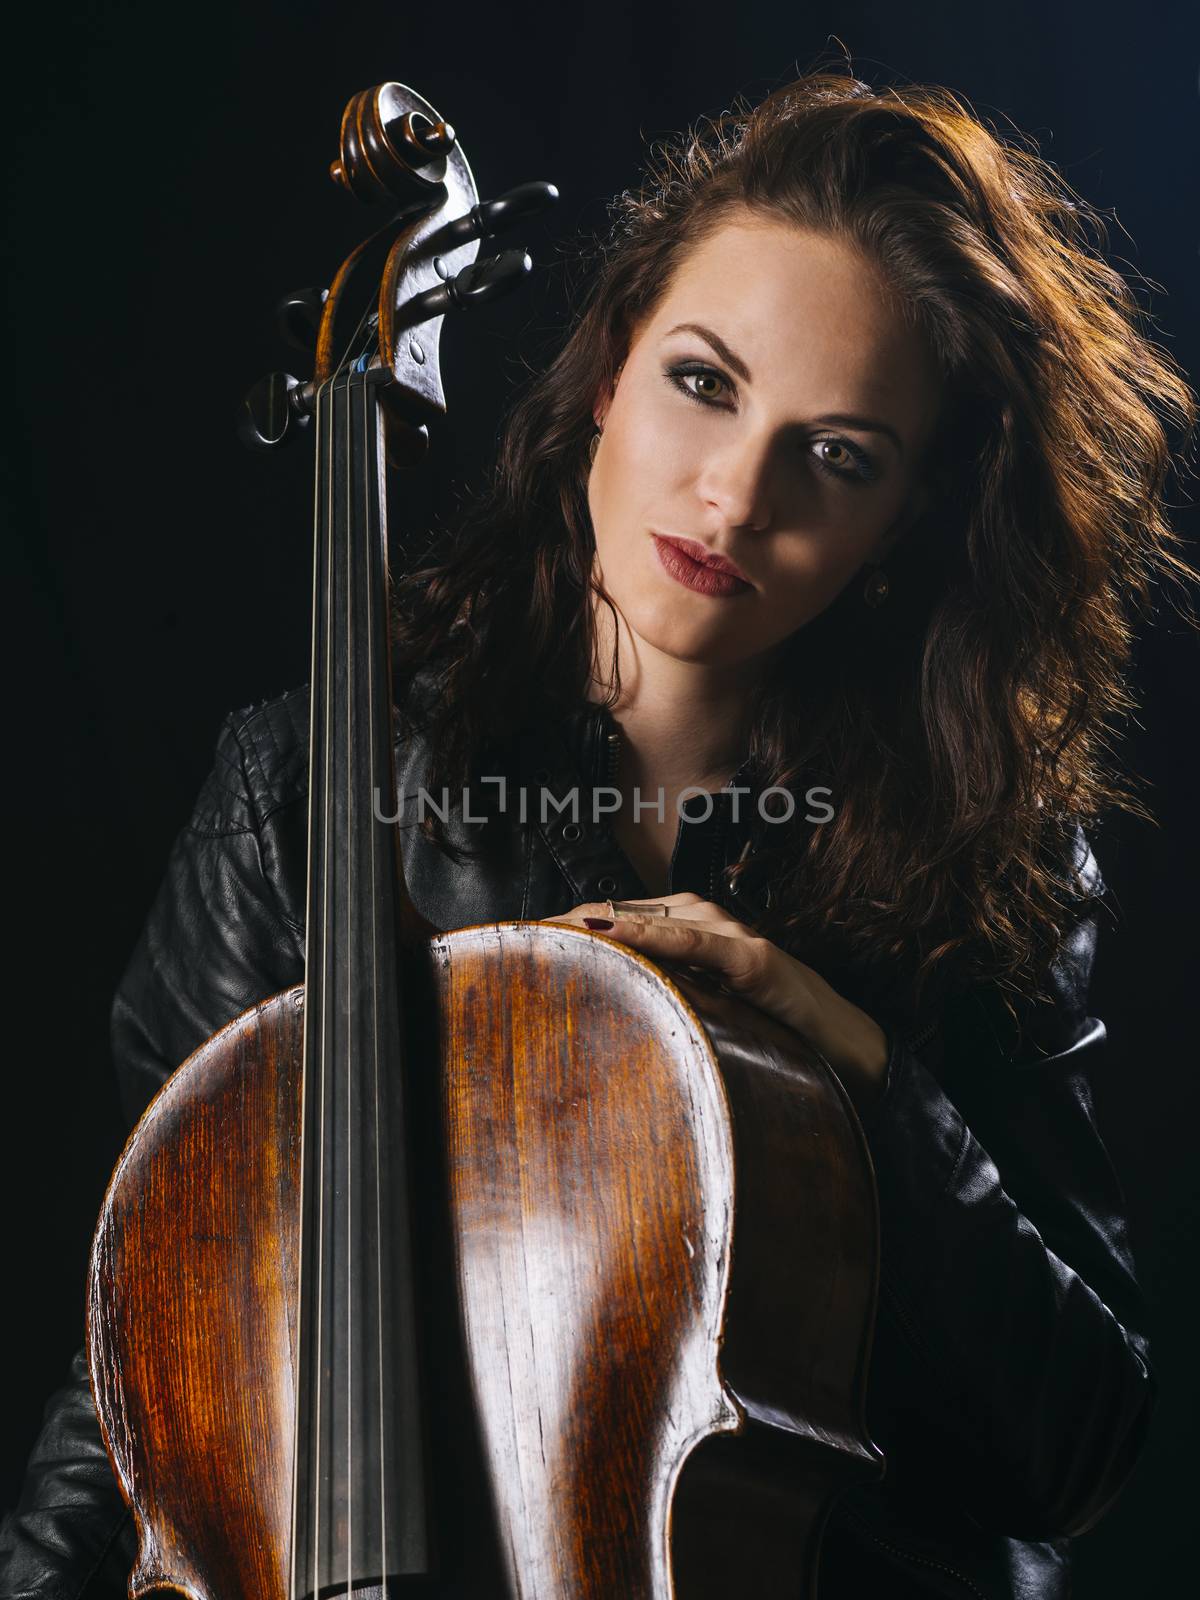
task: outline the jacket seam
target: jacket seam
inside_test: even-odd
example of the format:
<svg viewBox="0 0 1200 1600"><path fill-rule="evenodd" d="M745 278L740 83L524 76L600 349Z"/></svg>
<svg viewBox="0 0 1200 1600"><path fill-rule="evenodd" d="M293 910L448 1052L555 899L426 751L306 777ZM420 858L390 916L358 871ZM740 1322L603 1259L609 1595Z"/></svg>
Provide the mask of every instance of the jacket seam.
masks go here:
<svg viewBox="0 0 1200 1600"><path fill-rule="evenodd" d="M252 787L250 766L252 762L265 793L274 801L275 795L258 747L258 731L250 732L250 721L258 722L271 745L273 754L277 759L280 754L280 747L274 733L269 715L247 719L235 730L235 738L241 752L241 764L245 790L250 803L251 813L261 823L261 812Z"/></svg>
<svg viewBox="0 0 1200 1600"><path fill-rule="evenodd" d="M265 701L249 709L240 718L237 712L230 712L227 719L231 731L242 755L242 768L252 812L259 814L249 783L247 740L252 747L251 753L264 786L273 803L261 816L262 822L281 805L292 803L300 794L280 799L257 748L257 733L251 731L251 724L262 728L276 758L286 759L286 753L278 738L269 713L272 709L283 706L308 692L308 685L286 691L272 700Z"/></svg>
<svg viewBox="0 0 1200 1600"><path fill-rule="evenodd" d="M209 838L220 838L237 836L256 833L254 828L232 823L220 827L214 826L205 826L190 820L188 824L188 831L198 837Z"/></svg>
<svg viewBox="0 0 1200 1600"><path fill-rule="evenodd" d="M281 754L281 747L270 716L264 716L262 720L267 737L271 745L273 755L278 759ZM267 776L264 764L260 758L258 765L261 776L266 782Z"/></svg>
<svg viewBox="0 0 1200 1600"><path fill-rule="evenodd" d="M943 1362L939 1359L914 1320L907 1301L890 1274L881 1273L881 1291L886 1296L896 1321L916 1354L928 1367L930 1372L940 1377L944 1371Z"/></svg>
<svg viewBox="0 0 1200 1600"><path fill-rule="evenodd" d="M272 804L269 809L262 812L259 819L259 826L263 826L281 811L295 804L307 796L307 788L299 791L294 795L286 799L279 800Z"/></svg>
<svg viewBox="0 0 1200 1600"><path fill-rule="evenodd" d="M253 834L260 873L280 924L293 930L300 945L300 955L305 953L304 943L299 938L300 930L291 918L287 916L277 887L272 881L264 860L261 836L262 822L251 790L247 765L247 752L241 736L241 730L247 726L248 720L232 732L239 750L241 775L252 822L252 827L240 831Z"/></svg>
<svg viewBox="0 0 1200 1600"><path fill-rule="evenodd" d="M906 1561L925 1566L948 1574L981 1600L988 1600L986 1594L969 1578L957 1569L930 1557L913 1552L879 1537L852 1510L842 1507L840 1511L843 1517L857 1528L860 1533L880 1548L888 1551Z"/></svg>
<svg viewBox="0 0 1200 1600"><path fill-rule="evenodd" d="M956 1155L950 1174L940 1192L940 1196L945 1196L952 1191L958 1179L966 1158L967 1149L971 1136L969 1128L964 1121Z"/></svg>
<svg viewBox="0 0 1200 1600"><path fill-rule="evenodd" d="M285 691L273 699L269 698L257 704L244 709L238 721L234 723L233 718L238 715L237 711L230 713L231 728L240 745L242 733L248 728L250 723L262 717L264 712L270 707L282 705L296 697L303 695L309 690L306 684Z"/></svg>

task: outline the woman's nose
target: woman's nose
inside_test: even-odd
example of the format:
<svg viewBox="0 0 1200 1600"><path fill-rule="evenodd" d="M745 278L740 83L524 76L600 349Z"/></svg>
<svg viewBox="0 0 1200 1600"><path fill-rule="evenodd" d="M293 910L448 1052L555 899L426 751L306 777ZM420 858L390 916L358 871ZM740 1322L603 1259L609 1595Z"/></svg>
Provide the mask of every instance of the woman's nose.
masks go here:
<svg viewBox="0 0 1200 1600"><path fill-rule="evenodd" d="M723 522L732 527L765 528L771 520L771 452L768 446L752 447L744 444L736 448L728 448L706 458L697 483L698 493L704 502L718 511Z"/></svg>

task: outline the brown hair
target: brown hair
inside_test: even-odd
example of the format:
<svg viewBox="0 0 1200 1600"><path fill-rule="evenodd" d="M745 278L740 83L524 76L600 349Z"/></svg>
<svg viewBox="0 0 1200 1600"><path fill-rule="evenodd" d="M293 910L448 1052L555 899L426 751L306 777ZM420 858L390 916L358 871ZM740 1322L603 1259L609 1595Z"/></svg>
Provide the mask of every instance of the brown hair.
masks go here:
<svg viewBox="0 0 1200 1600"><path fill-rule="evenodd" d="M891 597L880 610L865 609L857 581L787 643L753 704L749 746L761 781L802 792L818 779L832 788L835 819L821 826L764 826L741 873L766 874L774 892L758 930L826 974L857 971L885 1003L906 1014L954 979L992 980L1005 992L1036 993L1086 885L1071 862L1076 831L1115 805L1148 817L1110 759L1114 724L1136 705L1126 674L1135 621L1150 612L1155 577L1194 577L1163 514L1174 426L1185 462L1195 401L1174 360L1151 340L1130 285L1104 260L1104 222L1027 143L998 136L957 95L936 86L873 88L849 75L815 72L653 147L641 188L617 196L569 337L508 414L491 483L394 592L398 669L435 659L445 664L430 733L443 782L464 782L471 758L512 725L512 707L580 705L590 677L592 535L586 491L593 399L615 376L635 327L651 313L682 256L741 207L851 242L880 269L896 303L928 339L946 383L943 430L929 451L933 505L888 557Z"/></svg>

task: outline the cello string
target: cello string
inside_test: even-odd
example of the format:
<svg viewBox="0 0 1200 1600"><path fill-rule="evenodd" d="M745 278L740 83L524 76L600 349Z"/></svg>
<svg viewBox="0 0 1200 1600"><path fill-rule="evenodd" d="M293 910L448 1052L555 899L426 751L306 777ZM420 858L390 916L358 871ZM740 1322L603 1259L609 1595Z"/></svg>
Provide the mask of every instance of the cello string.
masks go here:
<svg viewBox="0 0 1200 1600"><path fill-rule="evenodd" d="M384 1377L381 1162L378 920L371 918L371 981L374 1114L371 1128L375 1171L376 1272L379 1454L380 1585L386 1600L388 1567L387 1548ZM373 469L378 483L381 464L378 460L379 434L371 391L364 373L363 384L363 523L367 545L367 660L372 670L376 667L375 600L375 562L386 559L384 493L379 491L379 529L371 528L371 477ZM370 880L373 895L377 880L375 845L377 828L373 807L370 828ZM375 745L373 736L368 744L369 791L373 798L376 791ZM388 733L385 756L391 761L392 706L388 695L385 709ZM385 672L382 683L372 685L377 693L387 688L390 676Z"/></svg>
<svg viewBox="0 0 1200 1600"><path fill-rule="evenodd" d="M347 339L334 373L339 373L352 369L355 363L351 356L351 351L358 347L363 337L366 325L374 309L373 303L369 300L364 307L353 330Z"/></svg>
<svg viewBox="0 0 1200 1600"><path fill-rule="evenodd" d="M307 1121L310 996L309 979L313 967L311 946L306 950L304 1003L302 1024L300 1121L301 1142L296 1307L296 1348L293 1423L290 1576L291 1600L300 1600L297 1587L297 1566L299 1533L300 1437L301 1389L304 1359L303 1334L305 1229L305 1163ZM312 690L318 668L319 626L318 588L320 547L320 471L324 390L324 385L316 391L315 424L313 515L313 608L310 668L310 759L316 728ZM307 841L306 887L312 883L312 844L314 809L310 795Z"/></svg>
<svg viewBox="0 0 1200 1600"><path fill-rule="evenodd" d="M378 920L371 918L372 1061L374 1113L369 1131L374 1156L376 1241L374 1269L377 1307L376 1329L378 1378L379 1468L378 1476L380 1578L381 1588L386 1595L387 1557L383 1309L380 1074ZM378 543L382 536L382 494L379 531L373 526L371 494L372 468L379 465L372 452L372 437L378 448L378 428L373 429L374 413L369 382L363 370L356 386L362 410L360 443L361 543L357 550L361 579L365 582L366 697L369 710L376 710L376 684L375 563L379 556ZM377 773L374 742L375 729L373 719L366 729L369 790L374 797ZM376 841L373 815L368 834L368 879L373 893L376 881ZM358 655L347 638L347 653L354 671ZM347 501L349 506L350 483L348 478Z"/></svg>
<svg viewBox="0 0 1200 1600"><path fill-rule="evenodd" d="M347 588L346 601L347 714L346 817L363 814L353 809L353 789L359 773L348 752L360 755L362 737L366 736L368 759L372 763L373 726L361 714L364 698L368 709L372 704L371 688L372 656L361 659L354 634L358 615L357 582L367 581L367 607L370 603L370 565L364 562L363 539L369 554L369 505L356 528L353 516L353 497L358 486L353 468L354 403L356 398L363 411L364 431L359 443L363 453L362 472L366 473L366 422L370 390L357 360L347 368L346 389L346 557ZM362 837L356 830L347 830L355 848L347 870L347 1033L346 1037L347 1177L347 1438L348 1509L347 1596L353 1584L354 1497L357 1479L354 1450L354 1227L357 1199L354 1189L354 1140L358 1131L352 1120L358 1066L356 1025L360 1020L358 1009L348 1002L356 992L354 963L362 957L355 936L355 917L361 867L357 850ZM373 832L368 839L373 853Z"/></svg>
<svg viewBox="0 0 1200 1600"><path fill-rule="evenodd" d="M354 596L354 575L352 526L353 444L352 363L344 364L330 381L332 424L328 431L328 618L334 622L336 597L333 579L334 562L340 557L346 589L343 646L346 653L343 746L348 821L350 813L354 734L353 699L355 689L351 621ZM353 1357L353 1083L354 1079L353 1020L348 1002L352 987L354 886L355 866L352 850L353 830L348 827L343 843L344 855L334 866L346 875L341 891L345 908L343 981L346 986L345 1082L346 1142L346 1199L344 1244L346 1253L345 1373L346 1413L346 1593L349 1598L353 1583L354 1452ZM325 809L324 968L332 983L338 984L337 939L329 940L329 858L335 845L331 799L333 781L332 750L334 671L336 655L331 636L326 638L324 695L327 709L324 802ZM345 550L335 552L334 467L340 461L345 478L344 497L345 518L341 530ZM313 1594L319 1591L320 1562L321 1428L318 1423L314 1573ZM325 1042L328 1036L322 1027L322 1153L325 1149L324 1116L330 1084L326 1072ZM321 1207L319 1302L324 1305L324 1188L322 1184ZM323 1364L317 1370L317 1411L322 1417L321 1390ZM348 344L352 347L365 319L365 313ZM334 1007L341 1007L342 995L339 990ZM328 973L331 955L335 971ZM334 894L334 916L338 897Z"/></svg>
<svg viewBox="0 0 1200 1600"><path fill-rule="evenodd" d="M366 743L368 791L374 795L377 693L373 619L374 533L370 497L372 396L367 370L368 354L364 349L357 387L361 412L359 492L361 496L356 551L360 580L365 584L365 653L360 656L357 648L348 650L364 680L360 688L360 703L368 713L361 721ZM375 1151L376 1219L379 1215L378 1074L378 999L377 922L375 894L375 827L373 807L367 825L368 906L371 943L370 955L373 1063L375 1070L375 1106L368 1133ZM380 1534L380 1584L384 1586L387 1566L383 1558L383 1462L381 1445L379 1481L381 1529ZM376 1277L377 1319L381 1314L382 1282ZM378 1400L382 1442L382 1388ZM369 1425L369 1408L364 1407L363 1425ZM362 1381L366 1395L368 1369L364 1367ZM371 1144L359 1154L370 1158ZM364 1550L369 1550L369 1539L364 1535ZM369 1351L364 1343L364 1357L369 1361ZM369 1264L364 1265L364 1275L372 1270ZM355 952L365 961L366 951ZM376 1257L379 1249L377 1226ZM354 612L356 622L362 610Z"/></svg>
<svg viewBox="0 0 1200 1600"><path fill-rule="evenodd" d="M352 613L354 586L352 502L353 393L351 368L346 374L343 414L344 447L341 456L345 473L344 572L345 591L344 646L346 654L345 675L345 732L346 872L344 944L346 1020L345 1044L346 1178L346 1404L347 1525L346 1596L350 1599L353 1576L353 1512L354 1490L353 1459L353 1218L354 1214L352 1097L353 1071L353 941L352 934L355 864L351 819L354 741L353 695L355 687L355 654L352 635Z"/></svg>
<svg viewBox="0 0 1200 1600"><path fill-rule="evenodd" d="M330 941L328 935L330 880L330 782L333 651L330 647L329 626L333 616L333 448L337 414L336 377L329 384L325 469L326 484L325 619L323 678L320 688L324 710L323 745L323 770L321 775L322 845L322 900L320 924L321 958L321 995L319 1140L321 1180L318 1193L317 1288L317 1356L314 1404L316 1427L312 1459L314 1515L312 1542L313 1577L311 1594L319 1593L321 1468L324 1295L325 1123L327 1092L327 1031Z"/></svg>

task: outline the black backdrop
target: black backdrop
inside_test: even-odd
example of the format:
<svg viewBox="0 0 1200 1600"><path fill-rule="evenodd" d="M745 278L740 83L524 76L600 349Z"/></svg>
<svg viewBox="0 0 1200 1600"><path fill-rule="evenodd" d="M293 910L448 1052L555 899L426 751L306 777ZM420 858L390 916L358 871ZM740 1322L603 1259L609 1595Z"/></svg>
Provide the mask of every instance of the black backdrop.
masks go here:
<svg viewBox="0 0 1200 1600"><path fill-rule="evenodd" d="M363 228L363 213L324 176L348 94L390 76L413 84L455 124L485 197L532 176L555 180L564 196L554 217L520 233L541 266L536 283L443 339L454 425L435 449L434 490L399 513L416 528L480 475L503 403L561 319L579 229L602 225L605 197L633 181L643 143L745 93L757 97L841 39L861 76L946 83L987 116L1029 130L1087 199L1116 212L1111 253L1155 283L1142 293L1189 373L1200 368L1195 227L1180 196L1195 137L1197 36L1182 7L1151 3L1120 12L1082 3L722 5L490 6L260 0L183 9L71 0L27 11L2 66L9 310L5 344L7 621L12 635L4 825L12 943L4 971L14 1038L4 1079L5 1331L12 1339L3 1400L3 1499L11 1500L47 1394L81 1337L83 1279L91 1227L122 1135L107 1050L109 999L203 773L221 715L307 676L309 507L305 450L270 459L248 455L231 434L231 407L250 381L284 359L269 313L281 290L321 281ZM1153 1592L1188 1539L1195 1384L1190 1325L1196 1235L1194 981L1196 640L1168 610L1140 642L1136 675L1145 706L1125 751L1147 783L1160 827L1117 820L1096 841L1121 916L1100 957L1094 1009L1108 1021L1113 1048L1096 1090L1105 1133L1128 1192L1141 1269L1153 1296L1155 1350L1164 1393L1148 1452L1117 1509L1079 1545L1084 1596Z"/></svg>

